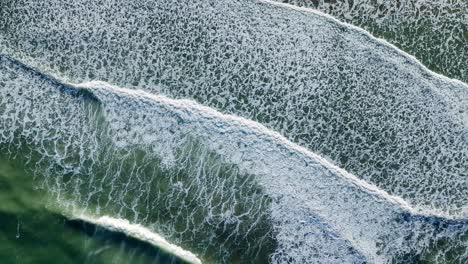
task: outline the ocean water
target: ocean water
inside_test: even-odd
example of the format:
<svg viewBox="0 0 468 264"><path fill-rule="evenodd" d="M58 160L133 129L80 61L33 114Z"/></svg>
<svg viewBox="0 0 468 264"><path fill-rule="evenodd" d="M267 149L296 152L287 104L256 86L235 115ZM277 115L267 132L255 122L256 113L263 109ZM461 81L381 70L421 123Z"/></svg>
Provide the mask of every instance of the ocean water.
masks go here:
<svg viewBox="0 0 468 264"><path fill-rule="evenodd" d="M30 175L24 171L25 165L21 162L21 158L11 160L2 153L0 165L0 176L1 196L0 217L2 226L0 234L0 258L2 263L151 263L186 263L181 260L154 247L147 242L127 237L121 233L102 228L98 225L93 225L64 215L57 207L50 203L44 190L35 188Z"/></svg>
<svg viewBox="0 0 468 264"><path fill-rule="evenodd" d="M468 259L468 87L466 83L467 5L456 1L409 1L392 5L377 1L295 1L292 5L266 0L212 0L182 1L162 0L62 1L5 0L0 2L0 152L1 224L0 257L7 263L402 263L465 263Z"/></svg>

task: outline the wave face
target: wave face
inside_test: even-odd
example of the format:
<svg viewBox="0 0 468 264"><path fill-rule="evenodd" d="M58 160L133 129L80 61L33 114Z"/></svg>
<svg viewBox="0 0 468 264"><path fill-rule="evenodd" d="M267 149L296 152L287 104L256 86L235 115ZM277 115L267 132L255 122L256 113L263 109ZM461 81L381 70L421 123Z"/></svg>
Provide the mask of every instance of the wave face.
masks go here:
<svg viewBox="0 0 468 264"><path fill-rule="evenodd" d="M76 213L108 214L142 225L195 252L207 262L278 263L404 263L422 261L466 261L468 244L466 238L468 223L464 220L449 220L429 214L421 215L403 201L361 180L261 125L243 118L223 114L189 100L177 100L136 90L118 88L103 82L93 82L76 85L64 84L25 65L0 55L0 81L5 89L0 90L0 126L2 151L13 156L23 155L31 171L49 192L56 197L66 211Z"/></svg>
<svg viewBox="0 0 468 264"><path fill-rule="evenodd" d="M276 1L306 7L313 8L365 29L378 37L385 39L418 58L424 64L433 70L453 78L468 82L468 53L466 48L468 44L468 2L464 1L430 0L390 1L360 0L339 0L335 1L325 0L278 0Z"/></svg>
<svg viewBox="0 0 468 264"><path fill-rule="evenodd" d="M140 89L177 98L191 98L202 104L221 111L257 121L286 136L290 140L326 157L340 167L394 195L401 196L420 212L437 212L448 217L467 217L468 191L467 110L467 84L448 79L430 72L411 57L362 31L316 12L300 11L266 2L246 1L131 1L115 0L100 4L85 0L68 3L61 1L40 2L23 0L4 4L8 16L3 16L2 48L5 52L45 71L75 82L97 79L107 81L129 89Z"/></svg>

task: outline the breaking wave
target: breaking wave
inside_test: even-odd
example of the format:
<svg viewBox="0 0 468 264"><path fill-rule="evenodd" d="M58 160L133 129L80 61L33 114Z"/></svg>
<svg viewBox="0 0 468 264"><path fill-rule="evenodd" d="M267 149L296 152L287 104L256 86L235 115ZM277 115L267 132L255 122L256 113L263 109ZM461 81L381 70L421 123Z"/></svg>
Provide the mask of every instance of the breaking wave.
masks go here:
<svg viewBox="0 0 468 264"><path fill-rule="evenodd" d="M284 2L304 7L313 8L347 22L365 29L374 35L390 42L416 57L425 65L435 71L456 79L468 82L468 53L466 49L468 42L468 2L464 1L429 0L387 1L363 0L339 0L335 1L323 0L275 0L279 2Z"/></svg>
<svg viewBox="0 0 468 264"><path fill-rule="evenodd" d="M189 98L219 111L259 122L289 139L328 159L338 166L394 195L402 197L415 208L428 208L446 216L467 217L468 213L468 171L467 122L468 104L467 85L429 71L415 59L382 40L376 39L363 30L338 21L317 11L286 6L269 1L177 1L173 0L147 1L142 0L132 1L115 0L100 4L87 0L68 2L55 0L45 3L38 1L18 1L4 7L12 15L3 17L6 21L2 36L2 48L6 53L46 72L75 83L98 79L131 89L138 89L175 98ZM50 14L38 17L35 12Z"/></svg>
<svg viewBox="0 0 468 264"><path fill-rule="evenodd" d="M186 263L193 264L201 264L201 261L194 254L168 242L161 236L152 232L146 228L139 225L132 224L128 221L123 219L118 219L107 216L98 217L98 218L90 216L81 215L79 216L73 216L71 221L76 221L78 220L104 228L114 232L118 232L139 240L149 243L166 253L168 253L180 259Z"/></svg>
<svg viewBox="0 0 468 264"><path fill-rule="evenodd" d="M395 17L410 17L409 24L424 27L428 22L422 12L436 12L425 4L438 1L410 1L406 4L390 4L379 1L312 1L314 7L360 26L413 54L416 58L358 28L317 11L269 1L211 0L106 1L78 0L69 3L60 0L42 1L17 0L0 2L0 152L22 163L31 175L32 183L46 190L66 215L108 215L117 229L131 234L137 227L166 238L167 242L194 253L205 263L416 263L420 262L451 263L468 261L468 130L468 88L466 84L464 36L450 31L450 23L466 25L466 20L457 18L467 10L460 2L447 3L431 25L444 31L436 37L445 43L425 41L432 35L427 30L407 33L406 26L393 23ZM453 42L463 47L445 50L440 47ZM463 81L454 80L430 71L425 66Z"/></svg>
<svg viewBox="0 0 468 264"><path fill-rule="evenodd" d="M103 82L90 82L77 85L65 84L5 56L0 56L1 83L6 89L1 90L0 114L1 150L11 154L12 158L24 158L31 172L47 191L53 195L66 212L102 215L106 214L138 224L163 235L170 241L199 255L204 262L236 262L309 263L318 262L341 263L436 261L462 261L466 259L468 223L463 219L453 219L441 216L429 207L421 214L401 199L361 180L306 149L291 142L279 134L255 122L235 116L223 114L189 100L176 100L142 91L115 87Z"/></svg>

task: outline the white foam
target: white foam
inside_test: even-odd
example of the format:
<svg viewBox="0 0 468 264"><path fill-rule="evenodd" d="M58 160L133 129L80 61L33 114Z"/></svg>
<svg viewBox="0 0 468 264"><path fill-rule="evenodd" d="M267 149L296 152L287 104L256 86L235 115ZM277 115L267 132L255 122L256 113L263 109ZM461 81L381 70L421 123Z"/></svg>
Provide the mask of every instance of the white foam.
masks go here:
<svg viewBox="0 0 468 264"><path fill-rule="evenodd" d="M83 215L73 216L73 219L79 219L83 221L97 225L109 230L123 233L131 237L151 244L159 249L188 263L195 264L201 264L201 261L195 254L169 242L165 238L138 224L133 224L125 219L119 219L108 216L94 217Z"/></svg>
<svg viewBox="0 0 468 264"><path fill-rule="evenodd" d="M355 177L305 148L291 142L281 135L256 122L236 116L224 114L189 100L178 100L137 90L121 88L102 82L85 83L76 86L92 93L100 101L93 109L94 101L72 96L62 91L64 86L36 72L6 61L0 56L0 79L8 89L0 89L0 142L16 148L15 142L22 139L42 156L35 167L39 170L50 193L66 195L75 212L112 215L122 219L129 219L181 245L188 243L201 258L208 257L202 247L211 246L216 248L215 259L225 263L235 250L228 243L235 242L234 246L257 250L263 246L257 232L266 237L273 237L278 244L269 260L273 263L360 263L369 262L384 263L398 260L400 256L426 254L433 240L444 239L450 240L450 248L467 248L467 242L459 236L468 228L461 222L438 217L438 212L429 206L411 207L405 201ZM167 177L169 182L160 189L154 184L158 177ZM232 164L232 173L226 173L215 163ZM186 138L195 138L201 150L194 150ZM445 249L429 254L444 260ZM156 167L168 168L167 173L157 173ZM185 169L186 177L178 174ZM238 204L247 206L240 211ZM165 215L154 213L161 209ZM218 239L219 233L226 235Z"/></svg>
<svg viewBox="0 0 468 264"><path fill-rule="evenodd" d="M468 165L468 95L466 83L452 80L429 71L410 55L356 27L339 21L318 11L275 4L271 2L210 0L190 1L159 0L155 2L112 0L100 6L89 0L80 0L68 5L60 0L51 0L45 4L39 1L28 1L7 20L13 20L16 31L4 34L5 51L37 67L74 82L97 79L107 81L129 89L134 88L175 98L191 98L202 104L217 110L260 122L271 129L279 132L288 139L320 155L356 176L390 193L404 198L413 208L428 207L447 216L468 217L468 182L465 169ZM39 10L50 15L29 19L27 10Z"/></svg>
<svg viewBox="0 0 468 264"><path fill-rule="evenodd" d="M122 89L102 82L90 82L77 86L90 89L103 103L111 127L117 141L125 140L125 147L152 143L141 141L141 136L153 131L176 130L179 138L181 134L194 136L206 146L231 162L238 165L242 172L255 175L257 181L274 201L271 212L278 234L279 247L277 252L278 262L286 255L298 262L302 260L313 261L323 260L326 250L332 250L339 262L356 255L340 252L343 243L348 243L370 262L389 262L398 251L422 251L434 228L430 223L398 221L401 216L408 213L415 216L421 215L400 198L393 196L333 165L317 155L289 141L282 136L255 122L231 115L225 115L189 100L175 100L137 90ZM325 233L334 232L337 238L330 241L327 235L316 235L307 239L307 235L321 229L311 222L317 216L327 225ZM406 238L412 232L426 239L409 240L398 245L391 245L393 239L398 241ZM291 242L292 237L298 235L290 232L299 228L303 229L300 245ZM419 208L418 212L424 212L427 217L439 214L429 208ZM314 247L324 251L318 256L310 256L306 251ZM131 122L143 114L150 116L144 123ZM164 133L160 133L167 142L176 141ZM120 128L125 124L131 129L123 134ZM382 239L385 245L381 247L375 242ZM302 252L296 256L295 250ZM155 148L168 146L155 146Z"/></svg>
<svg viewBox="0 0 468 264"><path fill-rule="evenodd" d="M448 77L442 74L437 73L429 69L418 60L415 56L404 51L400 49L393 44L389 42L386 39L377 37L362 28L346 22L344 22L331 15L324 12L324 11L302 6L298 6L286 3L278 2L278 0L257 0L260 2L293 10L310 13L316 15L323 17L323 18L361 33L377 41L381 44L390 48L396 51L401 55L415 62L418 66L422 68L429 73L434 76L448 82L452 82L456 85L461 85L468 90L468 85L464 82L458 79Z"/></svg>
<svg viewBox="0 0 468 264"><path fill-rule="evenodd" d="M468 66L467 61L466 40L463 34L463 28L468 25L468 3L464 1L424 0L392 1L357 0L350 1L346 0L333 1L315 0L276 0L276 2L283 2L302 7L312 8L354 25L365 29L374 35L383 38L416 57L420 61L443 74L466 82L468 77L466 69Z"/></svg>
<svg viewBox="0 0 468 264"><path fill-rule="evenodd" d="M248 129L249 133L262 135L259 138L266 137L287 148L291 151L295 151L317 162L321 165L335 172L337 176L347 180L349 184L354 185L364 191L381 197L381 198L396 204L401 207L414 213L417 212L409 206L407 202L397 196L391 195L375 186L336 166L320 156L312 152L307 149L289 141L285 137L278 133L269 129L257 122L240 117L232 115L223 114L208 107L199 104L192 100L176 100L160 95L151 94L141 90L133 90L121 88L102 81L92 81L75 85L76 87L93 90L99 95L103 91L109 90L113 93L119 94L140 99L148 98L154 102L163 105L163 107L174 107L176 111L189 111L190 118L196 118L196 116L201 115L203 120L221 120L223 126L236 127L236 129ZM201 122L198 125L207 130L212 129L198 120L188 121L195 124ZM198 132L202 133L210 134L208 131ZM426 213L431 216L429 209ZM139 131L141 134L145 131ZM108 98L101 98L105 100Z"/></svg>

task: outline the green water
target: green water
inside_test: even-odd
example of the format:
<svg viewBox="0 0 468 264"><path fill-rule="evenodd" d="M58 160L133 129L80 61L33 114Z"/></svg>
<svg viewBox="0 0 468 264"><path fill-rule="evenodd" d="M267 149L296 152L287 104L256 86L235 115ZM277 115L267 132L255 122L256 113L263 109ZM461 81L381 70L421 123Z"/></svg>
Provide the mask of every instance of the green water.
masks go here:
<svg viewBox="0 0 468 264"><path fill-rule="evenodd" d="M181 263L173 257L166 255L147 244L114 232L107 231L92 225L77 221L72 221L61 215L56 207L50 203L45 192L40 189L33 188L32 177L23 171L21 163L14 161L7 161L4 157L0 157L0 257L1 263L99 263Z"/></svg>

